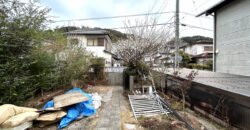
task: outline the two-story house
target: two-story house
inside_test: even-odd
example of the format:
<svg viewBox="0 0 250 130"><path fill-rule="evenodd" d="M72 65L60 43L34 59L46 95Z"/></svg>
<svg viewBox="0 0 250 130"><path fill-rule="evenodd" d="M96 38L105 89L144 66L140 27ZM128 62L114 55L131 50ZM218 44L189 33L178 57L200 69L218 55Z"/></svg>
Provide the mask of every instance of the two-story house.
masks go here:
<svg viewBox="0 0 250 130"><path fill-rule="evenodd" d="M83 47L87 49L85 50L92 52L94 56L101 57L103 57L105 60L105 67L109 67L113 66L113 62L117 59L117 56L111 52L111 38L108 31L104 30L76 30L72 31L65 33L67 37L68 43L73 44L77 44L78 47Z"/></svg>
<svg viewBox="0 0 250 130"><path fill-rule="evenodd" d="M212 58L213 50L213 42L211 41L196 41L198 42L188 43L184 43L181 47L180 45L180 50L181 50L187 53L191 56L193 62L197 63L198 64L207 64L207 61L211 59Z"/></svg>
<svg viewBox="0 0 250 130"><path fill-rule="evenodd" d="M181 40L181 43L179 45L179 51L184 51L184 52L189 54L191 57L192 62L199 64L207 64L207 61L211 59L212 59L213 49L213 43L212 41L208 41L202 40L190 43L187 42L183 40ZM169 54L171 55L175 53L175 46L176 45L172 44L170 45L169 46ZM174 61L174 55L167 59L169 59L169 63L173 63Z"/></svg>
<svg viewBox="0 0 250 130"><path fill-rule="evenodd" d="M250 76L250 55L249 57L250 51L250 0L222 0L198 15L196 16L207 15L212 15L214 18L214 71L219 72L249 76Z"/></svg>

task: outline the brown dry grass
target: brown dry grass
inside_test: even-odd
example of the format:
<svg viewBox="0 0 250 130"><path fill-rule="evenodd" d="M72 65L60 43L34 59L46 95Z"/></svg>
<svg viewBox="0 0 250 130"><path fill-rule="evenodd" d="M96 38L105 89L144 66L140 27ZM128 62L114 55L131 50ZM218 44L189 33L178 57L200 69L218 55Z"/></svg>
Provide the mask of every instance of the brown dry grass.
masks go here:
<svg viewBox="0 0 250 130"><path fill-rule="evenodd" d="M121 122L121 129L124 130L128 130L125 126L125 124L134 124L136 126L136 130L143 130L143 129L139 124L137 120L135 118L132 111L129 103L127 99L126 101L126 105L125 103L126 108L127 109L120 112ZM124 96L126 97L125 94Z"/></svg>
<svg viewBox="0 0 250 130"><path fill-rule="evenodd" d="M161 115L149 117L141 117L138 119L142 127L143 125L144 129L149 130L188 130L185 127L184 123L179 121L175 118L169 114L170 115Z"/></svg>
<svg viewBox="0 0 250 130"><path fill-rule="evenodd" d="M107 93L111 88L112 90L114 86L102 86L104 85L94 86L88 85L87 89L84 91L87 93L94 93L103 94Z"/></svg>

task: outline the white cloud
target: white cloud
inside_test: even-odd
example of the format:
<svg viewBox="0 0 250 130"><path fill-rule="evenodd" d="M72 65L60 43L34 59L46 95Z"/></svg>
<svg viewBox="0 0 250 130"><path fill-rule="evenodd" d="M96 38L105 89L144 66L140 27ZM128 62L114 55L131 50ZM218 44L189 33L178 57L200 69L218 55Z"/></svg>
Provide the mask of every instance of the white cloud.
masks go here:
<svg viewBox="0 0 250 130"><path fill-rule="evenodd" d="M113 16L133 14L145 13L149 11L150 7L152 7L155 1L155 8L150 12L165 11L175 11L175 2L174 0L113 0L54 0L53 4L47 6L52 7L52 15L58 16L57 20L72 19L78 19L94 17L100 17ZM120 27L123 26L123 22L125 18L121 18L117 19L110 19L90 21L75 21L59 23L53 24L52 27L55 27L56 25L63 26L71 25L80 26L84 25L85 26L95 27L110 28ZM180 0L180 11L195 14L204 10L220 0L202 0L196 1L198 0ZM205 18L197 18L192 16L185 15L184 19L182 13L180 16L181 21L179 22L206 28L213 29L213 20ZM200 35L213 36L212 32L186 27L181 27L181 33L180 31L181 36L190 35ZM174 14L164 14L160 16L160 23L164 23L168 21ZM41 3L50 3L49 0L42 0ZM127 18L128 19L135 19L135 17ZM196 8L193 3L193 1L195 2ZM166 6L164 5L164 1L165 1ZM164 8L160 10L163 6ZM172 23L174 20L172 18Z"/></svg>

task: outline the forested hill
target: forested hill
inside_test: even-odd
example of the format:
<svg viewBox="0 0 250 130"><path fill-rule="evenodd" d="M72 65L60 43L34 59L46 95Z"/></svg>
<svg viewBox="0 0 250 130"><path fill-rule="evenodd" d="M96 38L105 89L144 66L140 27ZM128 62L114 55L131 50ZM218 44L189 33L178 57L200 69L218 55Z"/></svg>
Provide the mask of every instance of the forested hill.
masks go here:
<svg viewBox="0 0 250 130"><path fill-rule="evenodd" d="M127 35L126 34L116 30L108 29L104 29L110 32L110 36L112 40L113 43L115 43L120 39L126 39L127 37ZM84 26L81 27L81 28L79 27L70 26L66 27L56 28L64 32L67 32L79 29L101 29L103 28L97 28L99 27L92 28Z"/></svg>
<svg viewBox="0 0 250 130"><path fill-rule="evenodd" d="M199 41L213 41L213 39L209 37L202 36L198 35L194 36L188 36L180 38L181 40L180 44L181 43L186 43L184 42L188 43L191 43ZM169 42L168 40L168 44L171 45L175 43L175 38L172 38Z"/></svg>
<svg viewBox="0 0 250 130"><path fill-rule="evenodd" d="M209 37L206 37L197 35L197 36L186 37L182 37L181 40L187 42L187 43L191 43L199 41L213 41L213 39Z"/></svg>

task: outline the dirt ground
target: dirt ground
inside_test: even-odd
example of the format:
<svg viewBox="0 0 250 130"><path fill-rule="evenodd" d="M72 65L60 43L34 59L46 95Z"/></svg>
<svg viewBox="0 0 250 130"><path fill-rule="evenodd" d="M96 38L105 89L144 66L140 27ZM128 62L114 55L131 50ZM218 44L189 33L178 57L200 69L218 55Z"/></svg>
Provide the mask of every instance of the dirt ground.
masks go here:
<svg viewBox="0 0 250 130"><path fill-rule="evenodd" d="M166 115L162 115L150 117L142 117L138 118L138 122L134 116L130 105L128 100L127 98L126 106L126 110L122 111L121 112L121 126L123 130L130 130L126 128L124 124L134 124L136 130L145 130L143 129L150 130L185 130L186 128L184 123L177 120L174 116L170 114ZM196 130L218 130L223 128L219 127L212 122L208 121L207 120L202 118L190 110L186 112L184 117L184 113L182 110L182 105L180 101L172 99L168 100L168 101L171 105L179 114L181 116ZM124 95L126 97L128 93L133 94L130 92L126 92L125 90Z"/></svg>
<svg viewBox="0 0 250 130"><path fill-rule="evenodd" d="M120 115L121 117L121 129L124 130L128 130L130 129L126 128L125 124L130 124L135 125L135 129L138 130L143 130L143 129L139 124L137 120L136 120L134 116L130 105L128 100L126 100L126 105L125 103L126 109L126 110L121 111Z"/></svg>
<svg viewBox="0 0 250 130"><path fill-rule="evenodd" d="M85 89L85 92L87 93L91 93L106 94L111 88L112 90L113 86L103 86L101 85L97 86L93 86L89 85L87 89Z"/></svg>

